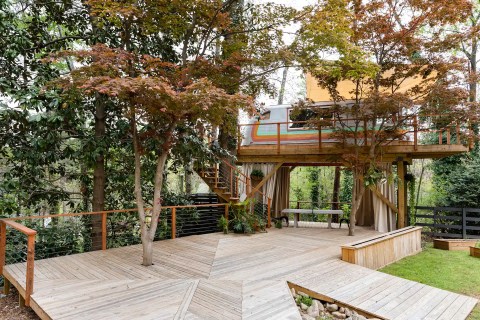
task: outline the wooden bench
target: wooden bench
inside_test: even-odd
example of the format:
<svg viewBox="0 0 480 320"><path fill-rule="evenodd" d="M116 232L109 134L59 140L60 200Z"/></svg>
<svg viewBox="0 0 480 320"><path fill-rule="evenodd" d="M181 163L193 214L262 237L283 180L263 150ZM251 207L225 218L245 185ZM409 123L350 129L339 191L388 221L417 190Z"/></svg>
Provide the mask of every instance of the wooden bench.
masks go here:
<svg viewBox="0 0 480 320"><path fill-rule="evenodd" d="M307 214L324 215L328 215L327 218L328 224L328 228L331 228L331 225L332 215L336 214L337 215L342 215L344 214L342 210L330 210L308 209L304 209L288 208L282 210L282 214L288 214L293 213L294 215L294 227L297 228L298 226L298 222L300 219L300 214Z"/></svg>

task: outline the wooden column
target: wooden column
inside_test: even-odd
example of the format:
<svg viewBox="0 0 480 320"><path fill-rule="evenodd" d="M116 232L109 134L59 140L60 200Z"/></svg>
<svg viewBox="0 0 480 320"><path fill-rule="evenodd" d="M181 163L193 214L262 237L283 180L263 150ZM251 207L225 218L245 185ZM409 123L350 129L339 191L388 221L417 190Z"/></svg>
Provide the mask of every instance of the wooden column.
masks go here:
<svg viewBox="0 0 480 320"><path fill-rule="evenodd" d="M107 214L106 212L102 212L102 250L106 250L107 248Z"/></svg>
<svg viewBox="0 0 480 320"><path fill-rule="evenodd" d="M398 212L397 225L398 229L406 227L407 205L407 194L405 177L406 171L406 163L403 161L397 161L398 188Z"/></svg>
<svg viewBox="0 0 480 320"><path fill-rule="evenodd" d="M171 239L175 239L176 237L176 209L177 208L173 207L171 213Z"/></svg>

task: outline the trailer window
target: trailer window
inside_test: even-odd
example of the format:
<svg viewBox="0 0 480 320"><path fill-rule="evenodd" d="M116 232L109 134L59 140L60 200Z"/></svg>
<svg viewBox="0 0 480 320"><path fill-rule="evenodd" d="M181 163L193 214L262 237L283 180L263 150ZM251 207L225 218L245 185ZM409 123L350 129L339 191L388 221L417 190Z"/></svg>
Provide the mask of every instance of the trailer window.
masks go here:
<svg viewBox="0 0 480 320"><path fill-rule="evenodd" d="M289 109L289 128L294 129L306 129L310 127L309 120L315 119L319 119L328 120L332 119L333 114L330 110L330 108L315 108L311 109L306 109L298 110L294 111L293 109Z"/></svg>
<svg viewBox="0 0 480 320"><path fill-rule="evenodd" d="M316 115L316 114L313 110L307 109L299 110L294 111L293 109L289 109L289 128L290 128L300 129L308 127L308 123L304 122L313 119Z"/></svg>
<svg viewBox="0 0 480 320"><path fill-rule="evenodd" d="M263 113L261 113L260 118L260 120L270 120L271 111L267 111Z"/></svg>

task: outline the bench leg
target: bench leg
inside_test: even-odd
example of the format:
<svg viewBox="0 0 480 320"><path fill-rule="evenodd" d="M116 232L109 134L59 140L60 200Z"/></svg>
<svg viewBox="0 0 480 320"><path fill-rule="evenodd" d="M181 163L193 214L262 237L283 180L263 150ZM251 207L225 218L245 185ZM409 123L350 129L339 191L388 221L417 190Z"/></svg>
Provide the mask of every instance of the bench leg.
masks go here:
<svg viewBox="0 0 480 320"><path fill-rule="evenodd" d="M331 226L332 216L330 213L327 217L328 224L328 228L330 229L332 228Z"/></svg>
<svg viewBox="0 0 480 320"><path fill-rule="evenodd" d="M8 295L10 292L11 284L10 286L10 281L4 277L4 295Z"/></svg>
<svg viewBox="0 0 480 320"><path fill-rule="evenodd" d="M297 228L298 226L299 216L300 214L298 213L294 213L294 228Z"/></svg>

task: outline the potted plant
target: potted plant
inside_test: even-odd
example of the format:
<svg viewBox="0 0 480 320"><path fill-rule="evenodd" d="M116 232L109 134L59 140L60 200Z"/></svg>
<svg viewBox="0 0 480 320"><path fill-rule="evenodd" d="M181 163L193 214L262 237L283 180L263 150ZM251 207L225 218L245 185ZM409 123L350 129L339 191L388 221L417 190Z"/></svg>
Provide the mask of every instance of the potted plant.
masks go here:
<svg viewBox="0 0 480 320"><path fill-rule="evenodd" d="M470 247L470 255L474 257L480 258L480 241L478 242L477 242L475 246Z"/></svg>
<svg viewBox="0 0 480 320"><path fill-rule="evenodd" d="M257 180L259 182L264 178L264 174L261 170L257 169L255 169L251 171L250 178L253 180Z"/></svg>
<svg viewBox="0 0 480 320"><path fill-rule="evenodd" d="M222 230L224 234L228 234L229 228L229 223L225 216L221 216L219 220L218 221L218 227Z"/></svg>
<svg viewBox="0 0 480 320"><path fill-rule="evenodd" d="M239 203L232 203L230 207L231 209L232 217L230 222L234 233L255 233L255 215L251 214L247 209L250 205L250 200L247 200Z"/></svg>

